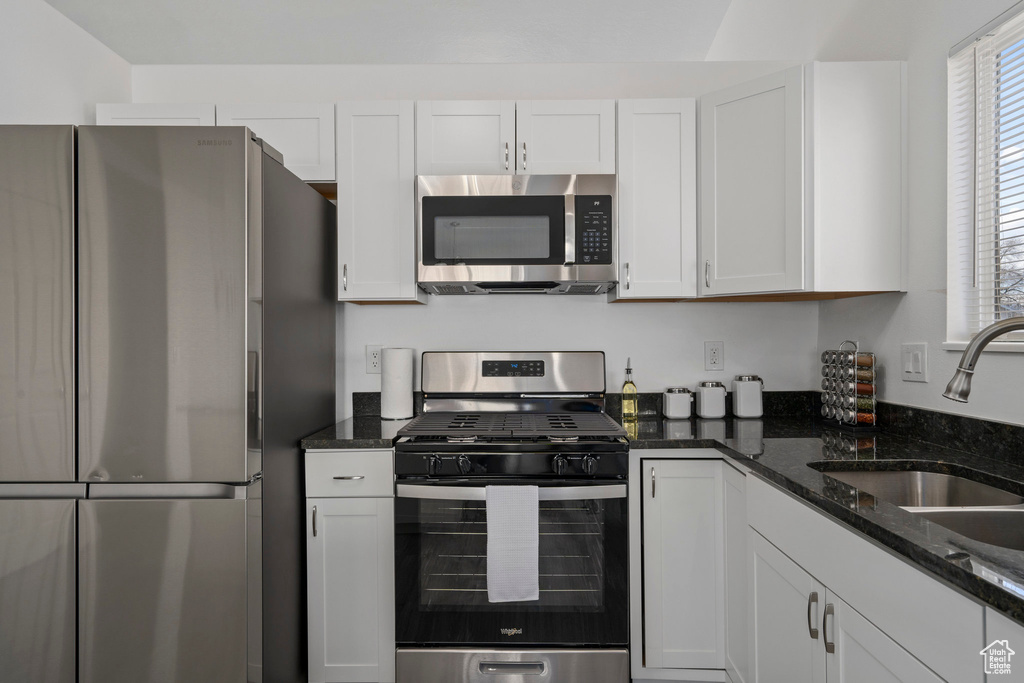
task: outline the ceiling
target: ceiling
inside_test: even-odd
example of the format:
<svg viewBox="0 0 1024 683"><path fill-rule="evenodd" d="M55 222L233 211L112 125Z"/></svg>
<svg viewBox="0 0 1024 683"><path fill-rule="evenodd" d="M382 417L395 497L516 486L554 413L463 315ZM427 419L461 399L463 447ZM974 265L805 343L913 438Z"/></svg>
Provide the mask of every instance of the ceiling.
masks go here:
<svg viewBox="0 0 1024 683"><path fill-rule="evenodd" d="M591 63L702 61L706 57L732 0L518 0L509 3L490 0L45 0L131 64L436 64L469 63Z"/></svg>

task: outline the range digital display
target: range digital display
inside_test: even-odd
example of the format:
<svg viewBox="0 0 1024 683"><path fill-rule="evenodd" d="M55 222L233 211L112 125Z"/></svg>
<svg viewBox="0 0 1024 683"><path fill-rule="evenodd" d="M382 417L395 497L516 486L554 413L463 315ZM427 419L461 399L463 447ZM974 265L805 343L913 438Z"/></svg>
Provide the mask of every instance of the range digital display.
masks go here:
<svg viewBox="0 0 1024 683"><path fill-rule="evenodd" d="M483 361L483 377L543 377L545 369L544 366L544 361L538 360L494 361Z"/></svg>

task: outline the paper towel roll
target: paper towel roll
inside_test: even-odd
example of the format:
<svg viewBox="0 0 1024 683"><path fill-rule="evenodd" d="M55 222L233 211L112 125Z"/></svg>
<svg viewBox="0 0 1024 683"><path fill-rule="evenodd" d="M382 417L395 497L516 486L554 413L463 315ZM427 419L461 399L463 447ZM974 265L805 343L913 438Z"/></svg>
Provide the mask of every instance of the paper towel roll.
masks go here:
<svg viewBox="0 0 1024 683"><path fill-rule="evenodd" d="M381 418L386 419L407 419L413 417L413 348L383 348L381 358Z"/></svg>

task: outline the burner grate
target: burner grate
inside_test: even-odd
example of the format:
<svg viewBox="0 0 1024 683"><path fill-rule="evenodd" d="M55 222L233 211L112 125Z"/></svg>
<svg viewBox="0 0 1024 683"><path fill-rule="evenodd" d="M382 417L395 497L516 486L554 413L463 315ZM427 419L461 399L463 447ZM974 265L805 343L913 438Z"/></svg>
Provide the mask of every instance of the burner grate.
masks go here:
<svg viewBox="0 0 1024 683"><path fill-rule="evenodd" d="M622 427L606 414L599 412L559 413L502 413L434 412L420 415L398 432L400 436L454 436L475 435L483 437L499 437L536 438L573 436L577 437L620 436L625 433Z"/></svg>

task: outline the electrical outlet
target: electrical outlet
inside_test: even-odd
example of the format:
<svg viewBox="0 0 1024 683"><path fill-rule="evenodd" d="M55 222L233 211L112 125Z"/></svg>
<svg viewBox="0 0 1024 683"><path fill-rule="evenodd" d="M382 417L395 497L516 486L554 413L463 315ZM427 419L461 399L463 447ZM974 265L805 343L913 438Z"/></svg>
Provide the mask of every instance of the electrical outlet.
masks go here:
<svg viewBox="0 0 1024 683"><path fill-rule="evenodd" d="M382 345L366 345L365 349L366 357L366 374L381 374L381 353Z"/></svg>
<svg viewBox="0 0 1024 683"><path fill-rule="evenodd" d="M705 341L705 371L720 371L724 370L724 341Z"/></svg>

